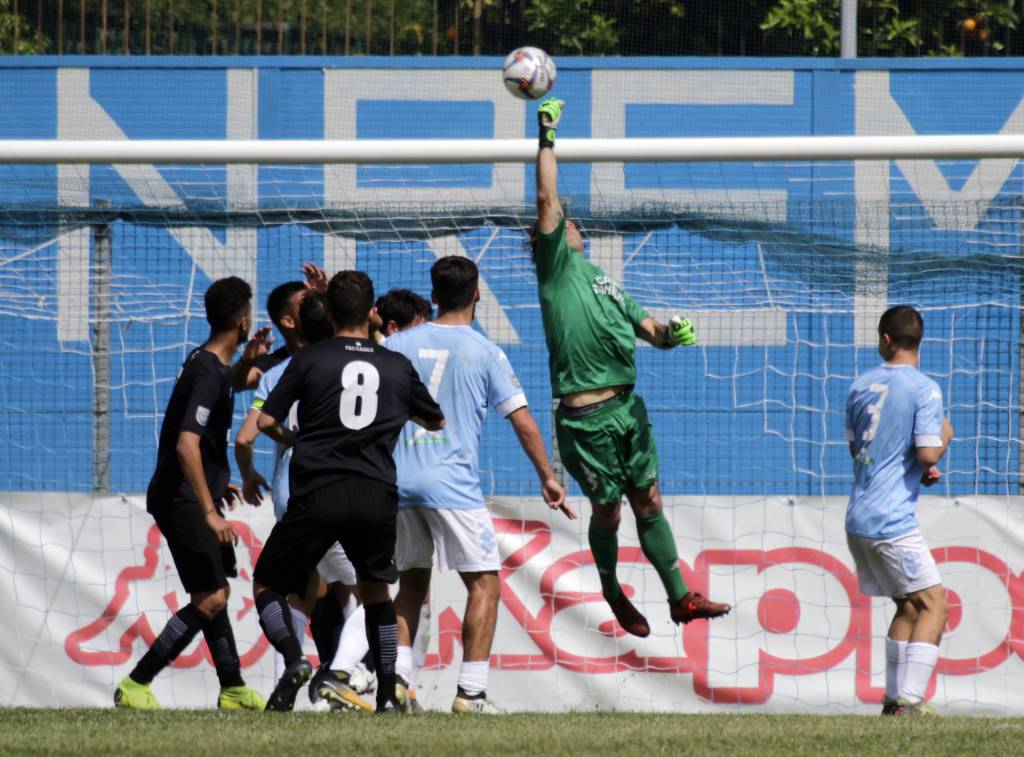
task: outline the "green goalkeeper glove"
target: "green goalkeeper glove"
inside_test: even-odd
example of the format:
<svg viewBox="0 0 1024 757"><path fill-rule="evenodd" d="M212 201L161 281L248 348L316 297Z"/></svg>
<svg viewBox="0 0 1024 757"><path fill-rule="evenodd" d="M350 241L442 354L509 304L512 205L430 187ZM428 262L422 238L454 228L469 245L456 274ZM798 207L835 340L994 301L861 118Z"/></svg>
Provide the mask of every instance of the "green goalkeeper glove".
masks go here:
<svg viewBox="0 0 1024 757"><path fill-rule="evenodd" d="M671 341L676 345L689 346L696 344L697 340L696 333L692 323L689 319L677 315L671 318L669 324L669 332Z"/></svg>
<svg viewBox="0 0 1024 757"><path fill-rule="evenodd" d="M556 137L557 126L562 116L562 111L565 107L565 103L557 98L551 97L542 102L538 108L539 142L539 148L553 147Z"/></svg>

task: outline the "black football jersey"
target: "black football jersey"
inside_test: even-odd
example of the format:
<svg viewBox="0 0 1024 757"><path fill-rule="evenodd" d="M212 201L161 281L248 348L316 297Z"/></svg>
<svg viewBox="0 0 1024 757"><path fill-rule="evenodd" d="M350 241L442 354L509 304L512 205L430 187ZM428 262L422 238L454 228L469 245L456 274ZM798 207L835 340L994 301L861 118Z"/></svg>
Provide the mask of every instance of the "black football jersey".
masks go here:
<svg viewBox="0 0 1024 757"><path fill-rule="evenodd" d="M412 416L431 421L444 418L441 409L429 394L411 363L406 357L363 339L336 337L301 348L294 356L262 408L263 412L280 421L286 419L293 403L298 401L298 430L290 467L290 497L300 497L353 474L395 485L396 473L392 453L402 427Z"/></svg>
<svg viewBox="0 0 1024 757"><path fill-rule="evenodd" d="M267 353L258 357L252 362L252 366L264 373L290 357L290 353L285 345L275 350Z"/></svg>
<svg viewBox="0 0 1024 757"><path fill-rule="evenodd" d="M200 347L191 352L184 363L169 400L160 433L156 468L147 491L147 508L152 509L175 500L199 501L185 479L178 458L176 446L180 432L189 431L199 435L203 469L210 494L215 502L224 496L230 479L230 467L228 459L228 440L232 423L234 393L231 384L231 368L211 352Z"/></svg>

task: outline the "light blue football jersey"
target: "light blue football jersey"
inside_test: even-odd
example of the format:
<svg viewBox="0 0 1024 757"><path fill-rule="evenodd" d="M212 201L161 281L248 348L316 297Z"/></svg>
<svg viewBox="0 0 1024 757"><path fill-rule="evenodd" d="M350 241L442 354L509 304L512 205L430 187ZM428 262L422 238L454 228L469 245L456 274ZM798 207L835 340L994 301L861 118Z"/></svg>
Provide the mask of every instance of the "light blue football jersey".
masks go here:
<svg viewBox="0 0 1024 757"><path fill-rule="evenodd" d="M488 407L504 417L528 404L525 395L509 361L501 349L470 327L428 323L388 337L385 346L406 356L413 364L431 394L442 408L446 419L445 429L431 433L412 423L406 423L395 451L400 506L440 509L477 509L486 507L479 480L479 440Z"/></svg>
<svg viewBox="0 0 1024 757"><path fill-rule="evenodd" d="M287 508L289 496L289 465L292 454L292 448L275 442L274 466L271 483L271 494L276 519L281 521ZM267 398L278 382L290 362L291 356L274 366L263 374L255 391L251 405L253 409L261 410ZM292 407L285 425L293 431L297 431L297 401Z"/></svg>
<svg viewBox="0 0 1024 757"><path fill-rule="evenodd" d="M917 447L942 447L943 402L941 390L936 383L912 366L885 363L864 373L853 382L848 397L846 412L846 436L855 446L854 483L846 517L847 533L870 539L893 538L917 529L916 507L921 477L925 468L917 461Z"/></svg>

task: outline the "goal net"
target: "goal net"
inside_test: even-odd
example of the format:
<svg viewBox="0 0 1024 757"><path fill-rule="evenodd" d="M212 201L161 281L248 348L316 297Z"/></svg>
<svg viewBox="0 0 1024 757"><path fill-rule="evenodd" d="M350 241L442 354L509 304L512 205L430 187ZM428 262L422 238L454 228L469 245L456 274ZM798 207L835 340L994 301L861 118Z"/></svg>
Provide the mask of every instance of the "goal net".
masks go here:
<svg viewBox="0 0 1024 757"><path fill-rule="evenodd" d="M543 507L533 471L507 423L491 417L481 440L482 485L492 504L503 562L503 601L492 663L491 696L513 709L601 708L696 711L743 705L771 711L874 711L884 682L883 634L891 609L859 594L842 526L852 469L842 429L846 392L854 376L878 362L876 319L890 303L913 304L926 318L921 368L939 382L957 437L920 509L924 533L934 550L954 608L931 696L944 710L962 713L1019 712L1024 650L1024 538L1020 513L1022 219L1021 164L1005 160L884 160L562 164L563 205L586 234L588 256L660 320L679 312L695 321L698 346L666 352L637 347L638 390L648 405L658 445L661 487L689 586L735 606L728 618L681 629L671 624L657 576L642 556L631 516L623 518L619 577L654 629L645 641L619 634L603 601L586 542L587 504L571 489L581 520L569 524ZM532 196L532 165L508 164L165 165L83 164L0 166L0 431L4 444L0 610L8 617L3 704L102 705L175 608L188 600L141 498L153 468L162 414L181 361L207 335L202 296L212 279L239 274L254 286L262 324L266 294L312 260L332 272L355 266L371 275L379 294L398 287L429 295L429 268L440 256L465 255L481 266L478 329L507 352L554 453L547 356L526 232L535 210L502 198ZM266 507L235 511L242 539L230 606L247 682L269 692L274 669L252 609L250 572L273 521ZM419 688L426 706L446 709L458 669L464 589L447 573L434 584L431 649ZM201 639L153 687L166 706L211 706L218 686ZM256 468L270 472L270 447L261 442ZM244 392L236 400L236 431L249 402Z"/></svg>

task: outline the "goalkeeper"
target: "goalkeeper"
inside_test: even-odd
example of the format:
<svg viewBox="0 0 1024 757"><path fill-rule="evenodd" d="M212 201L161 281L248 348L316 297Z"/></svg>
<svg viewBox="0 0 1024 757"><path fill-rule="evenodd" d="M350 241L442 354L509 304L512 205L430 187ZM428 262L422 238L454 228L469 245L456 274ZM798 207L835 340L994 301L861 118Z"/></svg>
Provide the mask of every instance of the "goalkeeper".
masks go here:
<svg viewBox="0 0 1024 757"><path fill-rule="evenodd" d="M657 571L668 595L671 619L677 623L723 616L731 606L717 603L687 589L679 569L675 538L665 517L658 485L658 463L653 433L642 399L632 391L635 380L635 339L639 338L662 350L697 343L691 321L675 317L668 326L657 322L618 284L583 256L584 244L578 228L565 218L557 195L557 164L553 148L564 103L551 97L538 106L539 148L536 165L537 219L532 241L553 393L560 401L554 421L562 462L591 502L592 515L588 535L603 594L623 630L643 638L651 632L648 622L623 593L616 576L621 500L625 496L635 514L642 551Z"/></svg>

